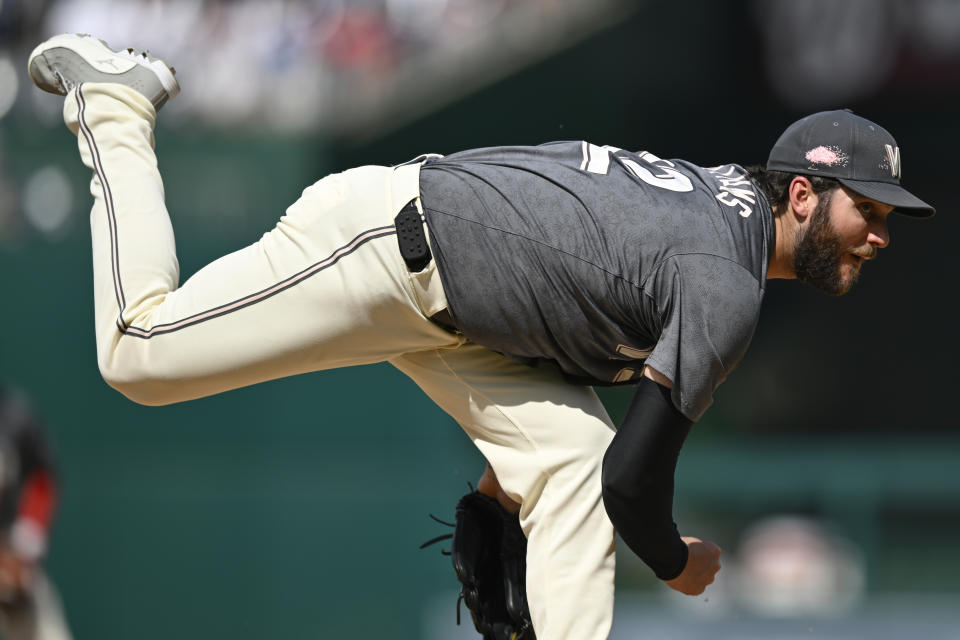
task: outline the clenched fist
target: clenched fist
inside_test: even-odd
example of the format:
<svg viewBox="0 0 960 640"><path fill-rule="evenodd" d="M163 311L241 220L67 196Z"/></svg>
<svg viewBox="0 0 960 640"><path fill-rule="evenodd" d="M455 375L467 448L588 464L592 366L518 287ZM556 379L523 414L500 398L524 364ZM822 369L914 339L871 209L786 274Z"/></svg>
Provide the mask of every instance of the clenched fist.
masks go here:
<svg viewBox="0 0 960 640"><path fill-rule="evenodd" d="M713 582L716 574L721 569L720 558L722 551L716 544L693 537L684 537L682 538L688 549L688 559L685 567L681 574L673 579L665 582L668 586L687 595L699 595L703 593L707 586Z"/></svg>

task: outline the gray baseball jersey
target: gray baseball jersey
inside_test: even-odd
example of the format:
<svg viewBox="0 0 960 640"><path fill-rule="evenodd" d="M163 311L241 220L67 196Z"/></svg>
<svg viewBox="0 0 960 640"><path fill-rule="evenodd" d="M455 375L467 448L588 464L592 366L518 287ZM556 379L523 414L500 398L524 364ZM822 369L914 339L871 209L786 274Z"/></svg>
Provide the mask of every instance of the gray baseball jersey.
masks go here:
<svg viewBox="0 0 960 640"><path fill-rule="evenodd" d="M645 362L674 381L673 401L679 410L695 421L711 403L713 391L740 361L750 342L757 322L774 235L772 211L741 168L733 164L706 169L681 160L663 160L647 152L636 153L579 142L557 142L534 147L500 147L471 150L428 161L421 170L421 195L435 256L454 321L468 339L527 364L553 360L571 381L587 384L637 383Z"/></svg>

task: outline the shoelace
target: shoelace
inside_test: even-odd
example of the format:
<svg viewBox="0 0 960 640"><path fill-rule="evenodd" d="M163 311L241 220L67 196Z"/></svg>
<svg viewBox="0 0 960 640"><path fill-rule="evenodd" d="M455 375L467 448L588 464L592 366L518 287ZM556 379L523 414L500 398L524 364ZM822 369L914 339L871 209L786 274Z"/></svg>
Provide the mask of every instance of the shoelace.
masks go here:
<svg viewBox="0 0 960 640"><path fill-rule="evenodd" d="M126 48L125 52L134 60L140 62L136 59L142 57L144 61L148 62L152 62L154 59L150 57L150 52L146 50L139 52L132 48ZM169 68L172 74L176 74L176 69L171 66Z"/></svg>

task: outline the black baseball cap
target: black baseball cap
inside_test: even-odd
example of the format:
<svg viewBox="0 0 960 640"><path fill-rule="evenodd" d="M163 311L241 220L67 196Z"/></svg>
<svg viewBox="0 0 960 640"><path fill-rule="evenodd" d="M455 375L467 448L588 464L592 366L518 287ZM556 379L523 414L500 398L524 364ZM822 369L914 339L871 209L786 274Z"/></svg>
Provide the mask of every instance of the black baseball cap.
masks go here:
<svg viewBox="0 0 960 640"><path fill-rule="evenodd" d="M858 194L894 207L896 212L917 217L928 217L934 215L935 209L900 186L901 164L899 147L891 134L882 127L845 109L814 113L795 122L788 127L773 146L765 169L808 175L831 177Z"/></svg>

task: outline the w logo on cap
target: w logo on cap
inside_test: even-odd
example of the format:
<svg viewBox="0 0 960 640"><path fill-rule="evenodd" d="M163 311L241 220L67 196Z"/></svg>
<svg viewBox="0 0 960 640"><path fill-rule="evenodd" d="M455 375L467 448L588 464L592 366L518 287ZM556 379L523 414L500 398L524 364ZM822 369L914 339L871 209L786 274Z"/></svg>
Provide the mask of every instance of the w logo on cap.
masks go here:
<svg viewBox="0 0 960 640"><path fill-rule="evenodd" d="M889 144L885 144L886 155L888 160L890 172L892 177L899 180L901 176L901 164L899 147L895 147Z"/></svg>

